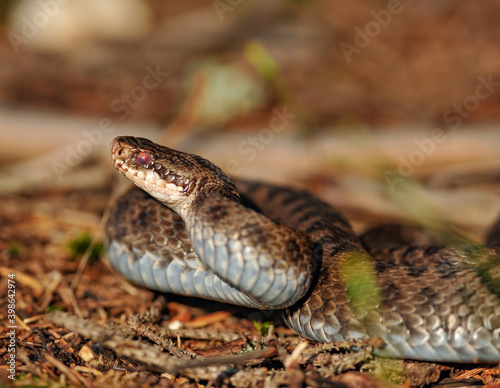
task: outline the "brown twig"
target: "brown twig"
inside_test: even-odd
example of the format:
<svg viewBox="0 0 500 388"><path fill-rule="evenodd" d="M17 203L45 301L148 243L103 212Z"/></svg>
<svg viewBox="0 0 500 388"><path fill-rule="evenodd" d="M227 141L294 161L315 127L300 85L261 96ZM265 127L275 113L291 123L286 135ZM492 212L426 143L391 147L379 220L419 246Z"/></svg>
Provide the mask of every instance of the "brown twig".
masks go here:
<svg viewBox="0 0 500 388"><path fill-rule="evenodd" d="M48 316L47 319L57 325L62 326L69 330L73 331L84 337L89 338L94 342L98 343L112 350L119 355L139 361L149 365L155 366L165 371L170 372L179 370L179 365L182 365L179 359L173 356L169 356L152 346L135 340L131 340L105 329L98 325L87 320L83 320L66 313L56 312Z"/></svg>
<svg viewBox="0 0 500 388"><path fill-rule="evenodd" d="M54 357L49 354L45 354L45 359L55 367L69 379L74 385L81 386L87 386L89 385L86 381L78 372L73 369L69 368L60 361Z"/></svg>
<svg viewBox="0 0 500 388"><path fill-rule="evenodd" d="M104 228L109 216L111 205L115 200L118 195L116 192L116 195L112 195L107 204L105 208L104 213L99 223L93 236L90 244L83 255L80 261L79 265L70 285L71 290L75 290L78 283L88 262L93 251L98 241L102 241L104 234Z"/></svg>
<svg viewBox="0 0 500 388"><path fill-rule="evenodd" d="M186 350L181 349L175 345L171 339L167 338L157 334L148 326L136 320L130 319L129 323L135 330L138 336L142 336L147 338L154 342L170 353L181 359L191 359L199 356L196 353Z"/></svg>
<svg viewBox="0 0 500 388"><path fill-rule="evenodd" d="M186 369L187 369L211 366L226 366L240 364L252 360L274 357L278 355L277 349L273 347L265 347L265 348L238 355L220 356L207 358L200 360L195 360L179 363L174 370L174 374Z"/></svg>

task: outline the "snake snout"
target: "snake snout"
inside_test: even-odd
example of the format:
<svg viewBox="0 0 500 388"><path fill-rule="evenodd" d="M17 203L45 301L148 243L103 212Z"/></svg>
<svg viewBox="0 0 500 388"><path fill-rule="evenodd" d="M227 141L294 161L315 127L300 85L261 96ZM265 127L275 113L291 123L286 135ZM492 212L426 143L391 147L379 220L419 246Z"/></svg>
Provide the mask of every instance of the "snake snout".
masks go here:
<svg viewBox="0 0 500 388"><path fill-rule="evenodd" d="M128 170L130 166L130 162L134 156L134 151L138 151L133 147L133 144L129 141L129 137L116 137L111 144L111 158L115 168L120 172L123 173Z"/></svg>
<svg viewBox="0 0 500 388"><path fill-rule="evenodd" d="M114 158L118 153L122 152L122 147L120 139L120 137L115 137L117 138L114 138L111 144L111 156Z"/></svg>
<svg viewBox="0 0 500 388"><path fill-rule="evenodd" d="M116 164L117 160L121 160L123 163L123 159L127 157L128 153L125 148L120 141L120 138L117 137L112 141L111 146L111 153L112 161Z"/></svg>

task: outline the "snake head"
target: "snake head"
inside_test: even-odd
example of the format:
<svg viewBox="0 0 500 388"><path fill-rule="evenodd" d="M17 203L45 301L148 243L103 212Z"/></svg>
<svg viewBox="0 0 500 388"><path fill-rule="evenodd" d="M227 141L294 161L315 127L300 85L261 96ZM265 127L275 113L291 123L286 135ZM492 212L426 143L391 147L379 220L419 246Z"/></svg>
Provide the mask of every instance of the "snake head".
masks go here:
<svg viewBox="0 0 500 388"><path fill-rule="evenodd" d="M190 206L200 192L207 192L211 190L216 190L235 201L239 201L239 195L236 188L223 171L212 163L199 156L174 150L155 143L144 138L125 136L119 136L114 139L111 146L111 158L116 169L140 188L173 210L181 213Z"/></svg>

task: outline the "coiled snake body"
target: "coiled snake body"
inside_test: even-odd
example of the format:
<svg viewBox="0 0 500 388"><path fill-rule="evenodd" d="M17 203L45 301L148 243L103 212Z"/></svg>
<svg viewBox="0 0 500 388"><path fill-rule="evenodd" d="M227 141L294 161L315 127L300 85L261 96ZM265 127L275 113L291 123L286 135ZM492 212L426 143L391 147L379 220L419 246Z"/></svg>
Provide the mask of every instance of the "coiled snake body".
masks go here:
<svg viewBox="0 0 500 388"><path fill-rule="evenodd" d="M196 296L263 309L282 309L285 322L298 333L314 341L329 342L354 338L381 337L386 345L378 352L385 356L426 360L471 362L500 360L500 267L498 257L499 225L493 228L486 247L451 248L432 246L403 246L412 242L411 233L402 228L386 228L364 236L365 251L349 225L333 208L306 192L255 182L237 182L238 187L216 166L201 157L169 149L142 138L118 137L113 141L111 151L114 167L138 186L121 196L112 210L106 229L107 253L115 268L127 278L140 285L162 291ZM388 237L384 242L379 239L381 233Z"/></svg>

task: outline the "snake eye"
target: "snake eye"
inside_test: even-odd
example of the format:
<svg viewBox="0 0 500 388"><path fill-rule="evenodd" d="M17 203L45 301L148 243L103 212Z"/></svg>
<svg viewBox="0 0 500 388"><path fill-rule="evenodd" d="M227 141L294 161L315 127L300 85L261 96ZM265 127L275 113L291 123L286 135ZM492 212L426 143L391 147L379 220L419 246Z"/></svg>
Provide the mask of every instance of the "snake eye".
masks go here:
<svg viewBox="0 0 500 388"><path fill-rule="evenodd" d="M151 156L150 154L145 152L142 152L137 155L136 160L137 164L142 165L147 165L149 164L151 160Z"/></svg>

